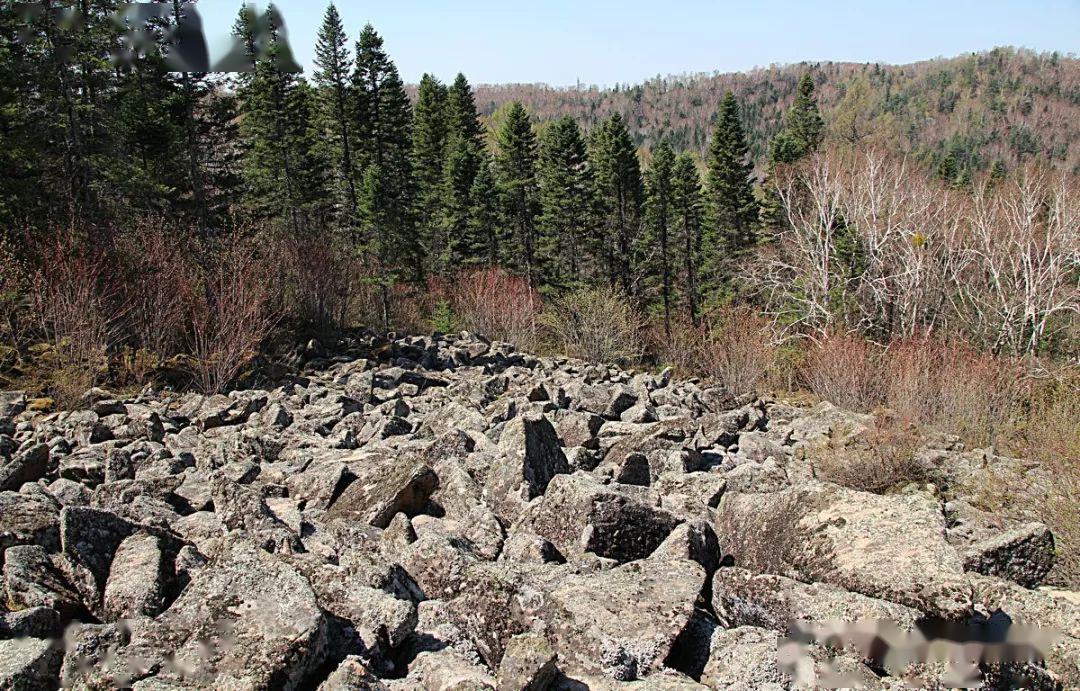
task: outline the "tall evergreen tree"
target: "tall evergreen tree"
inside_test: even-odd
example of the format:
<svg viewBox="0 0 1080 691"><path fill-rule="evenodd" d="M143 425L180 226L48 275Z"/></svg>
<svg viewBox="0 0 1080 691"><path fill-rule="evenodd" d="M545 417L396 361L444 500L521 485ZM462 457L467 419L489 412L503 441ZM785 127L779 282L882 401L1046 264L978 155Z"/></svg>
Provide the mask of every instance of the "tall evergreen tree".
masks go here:
<svg viewBox="0 0 1080 691"><path fill-rule="evenodd" d="M750 248L756 241L755 229L758 220L759 206L754 196L752 165L748 157L748 149L736 99L729 90L722 101L714 135L709 147L707 189L711 225L718 234L717 239L723 246L710 249L719 252L711 257L719 263L725 258L738 256Z"/></svg>
<svg viewBox="0 0 1080 691"><path fill-rule="evenodd" d="M498 190L493 170L494 164L486 155L479 160L477 169L470 192L470 201L466 240L463 244L462 254L465 262L473 264L486 263L490 266L496 265L500 257L499 216Z"/></svg>
<svg viewBox="0 0 1080 691"><path fill-rule="evenodd" d="M414 231L413 202L415 195L411 167L411 110L404 87L396 67L383 49L383 41L371 25L366 25L357 43L352 85L353 96L352 121L357 143L356 158L359 169L364 171L366 201L360 202L367 219L364 240L386 266L384 277L401 268L416 282L422 281L424 274L424 252L422 244ZM372 232L372 223L379 223L378 232Z"/></svg>
<svg viewBox="0 0 1080 691"><path fill-rule="evenodd" d="M482 128L475 102L473 91L465 75L458 73L453 83L447 90L447 113L448 127L450 132L459 136L478 147L483 146L482 135Z"/></svg>
<svg viewBox="0 0 1080 691"><path fill-rule="evenodd" d="M793 105L787 116L784 128L773 140L770 150L770 163L775 164L793 163L817 150L824 137L824 125L814 93L815 89L813 78L808 73L803 75L797 87L796 97Z"/></svg>
<svg viewBox="0 0 1080 691"><path fill-rule="evenodd" d="M635 148L621 115L615 114L600 124L590 139L589 154L594 176L599 227L595 241L607 271L609 283L619 285L629 294L635 293L635 256L641 224L642 186L640 167Z"/></svg>
<svg viewBox="0 0 1080 691"><path fill-rule="evenodd" d="M673 197L675 154L667 140L662 140L653 152L652 163L646 174L646 207L648 255L653 259L650 273L658 277L664 319L665 335L671 337L671 311L672 293L671 260L673 254L671 244L671 225L675 210Z"/></svg>
<svg viewBox="0 0 1080 691"><path fill-rule="evenodd" d="M514 102L509 107L497 136L496 177L506 220L513 233L514 245L512 251L506 252L505 259L510 266L524 273L530 285L536 288L538 280L536 222L537 206L537 140L527 113L521 102Z"/></svg>
<svg viewBox="0 0 1080 691"><path fill-rule="evenodd" d="M543 268L544 282L552 287L564 288L580 280L583 267L583 253L591 206L591 185L588 175L586 146L579 127L572 117L568 115L555 121L545 130L540 143L539 187L540 213L538 221L540 233L539 261Z"/></svg>
<svg viewBox="0 0 1080 691"><path fill-rule="evenodd" d="M671 189L671 222L674 236L673 247L678 249L683 278L683 291L690 320L694 325L698 324L700 300L700 278L702 257L704 205L700 177L693 155L688 152L683 152L677 156L673 166Z"/></svg>
<svg viewBox="0 0 1080 691"><path fill-rule="evenodd" d="M325 164L319 157L313 124L314 96L310 85L287 70L289 60L280 50L277 33L271 30L270 43L265 54L257 60L254 75L244 91L242 103L242 131L246 150L243 171L249 206L260 216L278 218L286 222L294 234L301 234L321 225L326 211ZM272 16L267 23L275 26Z"/></svg>
<svg viewBox="0 0 1080 691"><path fill-rule="evenodd" d="M353 65L352 58L347 45L347 38L336 6L332 2L327 8L317 38L314 76L313 80L317 90L319 110L316 122L326 150L326 156L335 166L334 186L338 204L337 215L339 224L343 227L349 227L353 225L358 203L356 176L353 160L353 145L349 119L350 77Z"/></svg>
<svg viewBox="0 0 1080 691"><path fill-rule="evenodd" d="M433 269L437 272L444 272L450 268L449 239L443 232L442 213L444 170L446 164L448 127L447 116L447 88L430 74L424 74L419 85L416 104L414 109L412 133L412 161L416 192L417 212L419 231Z"/></svg>

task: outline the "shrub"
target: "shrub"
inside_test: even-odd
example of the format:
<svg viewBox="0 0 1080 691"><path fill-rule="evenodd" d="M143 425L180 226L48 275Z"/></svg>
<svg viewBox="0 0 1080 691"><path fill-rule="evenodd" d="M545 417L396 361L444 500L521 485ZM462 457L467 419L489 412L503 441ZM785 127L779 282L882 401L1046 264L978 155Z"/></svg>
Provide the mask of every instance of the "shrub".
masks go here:
<svg viewBox="0 0 1080 691"><path fill-rule="evenodd" d="M560 352L594 362L606 362L624 364L637 361L641 355L643 347L642 330L643 325L638 315L638 310L619 292L611 288L597 287L577 290L556 300L551 310L543 315L543 322Z"/></svg>
<svg viewBox="0 0 1080 691"><path fill-rule="evenodd" d="M816 477L853 489L881 494L911 483L924 483L932 479L926 468L917 460L916 454L921 442L911 425L879 418L874 427L843 446L831 443L808 452Z"/></svg>
<svg viewBox="0 0 1080 691"><path fill-rule="evenodd" d="M722 384L730 391L737 394L757 392L764 387L767 377L774 368L778 352L770 322L748 308L736 307L725 307L710 315L701 357L701 366L706 376Z"/></svg>
<svg viewBox="0 0 1080 691"><path fill-rule="evenodd" d="M223 238L221 243L208 251L204 261L198 290L190 310L192 367L196 385L206 394L221 392L256 354L259 346L269 334L279 318L274 291L274 265L269 256L258 254L256 241L235 232Z"/></svg>
<svg viewBox="0 0 1080 691"><path fill-rule="evenodd" d="M193 242L182 230L160 221L145 220L116 238L116 249L124 303L127 307L125 329L133 343L133 351L125 359L137 380L141 380L147 372L178 352L182 348L186 327L187 308L193 299L194 283L198 276L198 267L194 265L191 250Z"/></svg>
<svg viewBox="0 0 1080 691"><path fill-rule="evenodd" d="M364 276L360 260L348 244L331 233L317 235L290 236L280 242L282 269L289 288L288 302L291 314L300 324L322 334L332 333L346 326L353 311L353 303L364 295L360 284Z"/></svg>
<svg viewBox="0 0 1080 691"><path fill-rule="evenodd" d="M41 331L50 342L54 362L49 384L58 403L66 405L77 402L83 393L108 375L108 353L119 343L121 336L120 324L125 312L105 254L73 238L59 237L41 247L38 267L32 278L30 288L33 310Z"/></svg>
<svg viewBox="0 0 1080 691"><path fill-rule="evenodd" d="M862 411L871 410L882 402L881 380L877 348L867 340L857 335L841 334L827 334L816 344L810 348L802 368L802 378L809 389L815 394L844 408Z"/></svg>
<svg viewBox="0 0 1080 691"><path fill-rule="evenodd" d="M538 293L530 287L525 279L511 275L498 268L488 268L464 272L458 276L454 285L448 288L450 307L464 329L495 340L510 342L523 349L535 350L538 344L538 325L543 303Z"/></svg>
<svg viewBox="0 0 1080 691"><path fill-rule="evenodd" d="M895 342L882 355L882 368L887 385L885 395L887 405L908 418L932 424L961 435L971 443L984 446L1013 427L1026 394L1026 377L1023 366L1014 359L993 356L979 351L963 341L925 336Z"/></svg>

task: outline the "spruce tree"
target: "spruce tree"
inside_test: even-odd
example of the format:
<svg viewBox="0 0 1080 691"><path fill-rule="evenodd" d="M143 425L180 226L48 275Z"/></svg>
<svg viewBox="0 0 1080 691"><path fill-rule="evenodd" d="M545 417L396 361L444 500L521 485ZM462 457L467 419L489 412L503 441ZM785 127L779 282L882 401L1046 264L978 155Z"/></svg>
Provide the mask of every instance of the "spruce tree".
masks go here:
<svg viewBox="0 0 1080 691"><path fill-rule="evenodd" d="M536 177L537 141L527 112L521 102L514 102L509 107L497 137L496 170L497 183L507 224L512 231L515 247L505 255L506 263L525 274L530 286L537 287L538 282L536 222L537 204L537 181Z"/></svg>
<svg viewBox="0 0 1080 691"><path fill-rule="evenodd" d="M449 132L456 134L479 148L483 146L482 135L482 128L475 103L473 91L465 75L458 73L453 84L447 89L447 116Z"/></svg>
<svg viewBox="0 0 1080 691"><path fill-rule="evenodd" d="M472 143L453 132L447 145L448 151L442 175L439 225L446 246L438 248L441 264L447 268L457 268L465 264L474 263L476 248L469 236L469 221L472 204L472 189L482 158L481 151Z"/></svg>
<svg viewBox="0 0 1080 691"><path fill-rule="evenodd" d="M753 175L746 139L740 118L738 105L732 92L728 91L722 102L714 135L709 147L707 186L710 222L723 246L710 249L718 253L712 257L719 265L725 257L732 258L744 253L756 242L755 228L758 221L759 207L753 192Z"/></svg>
<svg viewBox="0 0 1080 691"><path fill-rule="evenodd" d="M622 117L616 114L601 123L590 139L589 155L594 175L596 211L598 215L599 226L595 242L598 253L607 269L608 279L612 285L619 285L629 294L634 294L635 284L636 251L641 221L642 187L640 167L635 148Z"/></svg>
<svg viewBox="0 0 1080 691"><path fill-rule="evenodd" d="M361 204L368 220L363 240L373 245L372 250L389 269L401 267L414 282L422 282L424 275L424 249L414 229L413 202L415 197L411 166L411 108L397 69L383 49L383 41L371 25L366 25L357 43L355 65L352 80L352 128L356 133L356 162L359 169L364 171L367 201ZM372 232L372 222L380 223L378 233ZM376 174L378 184L370 179Z"/></svg>
<svg viewBox="0 0 1080 691"><path fill-rule="evenodd" d="M486 263L490 266L496 265L500 257L500 239L499 234L500 208L495 174L493 172L494 163L486 155L479 160L477 170L470 192L470 202L466 241L463 244L462 254L466 264Z"/></svg>
<svg viewBox="0 0 1080 691"><path fill-rule="evenodd" d="M322 224L327 198L323 174L326 167L318 155L316 133L313 125L314 95L309 84L287 70L288 62L281 52L276 33L272 32L266 54L257 60L254 74L245 89L242 104L242 130L245 146L243 171L248 204L260 216L282 219L298 235ZM272 17L267 23L273 25Z"/></svg>
<svg viewBox="0 0 1080 691"><path fill-rule="evenodd" d="M339 224L343 227L352 227L357 209L356 173L352 159L352 143L348 110L349 106L349 77L352 70L352 59L348 48L346 35L338 12L332 2L327 8L317 37L315 62L316 70L312 78L317 89L319 110L316 122L326 150L326 156L335 166L336 170L334 187L337 194Z"/></svg>
<svg viewBox="0 0 1080 691"><path fill-rule="evenodd" d="M650 273L658 278L664 319L665 335L670 338L671 332L671 296L672 292L671 267L672 248L670 243L671 237L671 224L675 212L673 194L675 154L667 140L662 140L653 153L652 164L646 174L646 207L648 256L653 258Z"/></svg>
<svg viewBox="0 0 1080 691"><path fill-rule="evenodd" d="M449 239L442 232L445 226L441 223L444 171L446 162L448 129L447 116L447 88L430 74L424 74L420 82L413 118L412 139L412 162L414 179L416 184L416 210L421 241L427 250L427 255L437 273L442 273L449 269Z"/></svg>
<svg viewBox="0 0 1080 691"><path fill-rule="evenodd" d="M678 251L683 275L683 291L690 320L693 325L698 325L700 298L700 278L702 257L704 205L700 177L694 156L688 152L682 152L676 159L673 166L671 189L671 221L674 238L671 245Z"/></svg>
<svg viewBox="0 0 1080 691"><path fill-rule="evenodd" d="M824 125L814 93L815 89L812 76L808 72L800 79L794 103L787 115L784 128L774 138L770 148L769 157L770 165L793 163L816 151L824 137Z"/></svg>
<svg viewBox="0 0 1080 691"><path fill-rule="evenodd" d="M808 73L803 75L798 85L796 98L787 120L787 128L792 138L804 155L816 151L822 141L824 134L824 125L819 110L815 95L814 79Z"/></svg>
<svg viewBox="0 0 1080 691"><path fill-rule="evenodd" d="M558 288L565 288L580 280L583 267L582 255L585 245L591 200L591 186L587 164L586 146L579 127L572 117L568 115L555 121L545 130L540 143L539 187L540 215L538 219L540 242L538 253L546 284Z"/></svg>

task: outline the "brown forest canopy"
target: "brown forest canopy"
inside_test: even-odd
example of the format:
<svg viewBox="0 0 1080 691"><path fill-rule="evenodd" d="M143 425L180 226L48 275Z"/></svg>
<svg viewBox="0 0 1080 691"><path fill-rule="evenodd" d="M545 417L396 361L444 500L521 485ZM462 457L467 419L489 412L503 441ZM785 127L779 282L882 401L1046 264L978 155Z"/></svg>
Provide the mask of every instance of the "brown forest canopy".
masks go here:
<svg viewBox="0 0 1080 691"><path fill-rule="evenodd" d="M720 101L730 89L742 104L751 153L757 164L764 164L771 139L782 127L784 115L792 103L800 77L809 70L815 80L816 94L831 137L841 141L870 139L934 163L950 153L975 171L990 169L997 160L1010 168L1038 156L1055 167L1075 173L1080 170L1080 59L1003 47L986 52L900 65L817 62L764 68L748 72L657 77L636 85L555 88L540 84L485 85L477 87L477 106L489 118L504 104L518 100L542 122L570 114L588 129L617 112L625 118L637 145L648 148L664 137L676 148L705 152Z"/></svg>

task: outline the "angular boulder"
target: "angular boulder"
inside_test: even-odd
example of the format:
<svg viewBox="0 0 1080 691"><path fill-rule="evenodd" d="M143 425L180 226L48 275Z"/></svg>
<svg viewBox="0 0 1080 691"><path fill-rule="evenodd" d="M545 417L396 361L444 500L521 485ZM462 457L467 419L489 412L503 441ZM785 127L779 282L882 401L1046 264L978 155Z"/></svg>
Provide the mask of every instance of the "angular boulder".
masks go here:
<svg viewBox="0 0 1080 691"><path fill-rule="evenodd" d="M813 484L767 494L728 494L721 502L717 517L716 530L722 552L734 560L734 565L759 573L770 573L808 582L825 582L866 596L898 602L929 615L961 620L972 612L972 591L964 576L961 555L946 541L944 517L937 500L920 493L897 496L883 496L850 490L828 484Z"/></svg>
<svg viewBox="0 0 1080 691"><path fill-rule="evenodd" d="M537 535L550 541L566 557L587 552L624 562L646 557L660 545L680 521L675 515L644 501L627 489L618 485L604 485L585 472L580 471L571 475L560 475L553 479L543 499L530 505L523 514L521 522Z"/></svg>

